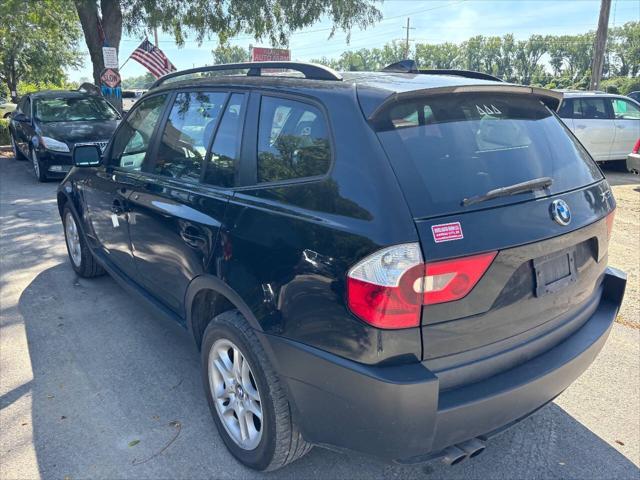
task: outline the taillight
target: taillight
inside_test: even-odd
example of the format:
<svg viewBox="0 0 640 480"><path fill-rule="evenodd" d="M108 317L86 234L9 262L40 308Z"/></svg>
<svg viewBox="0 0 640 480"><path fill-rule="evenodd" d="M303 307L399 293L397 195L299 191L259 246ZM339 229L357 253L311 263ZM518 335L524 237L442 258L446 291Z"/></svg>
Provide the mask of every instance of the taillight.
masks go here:
<svg viewBox="0 0 640 480"><path fill-rule="evenodd" d="M411 243L385 248L362 260L349 271L347 277L347 299L350 310L361 319L374 326L387 329L406 328L420 326L421 305L436 304L460 299L467 295L475 286L496 256L497 252L488 253L426 264L423 262L419 244Z"/></svg>
<svg viewBox="0 0 640 480"><path fill-rule="evenodd" d="M636 142L633 148L632 153L636 154L639 153L640 149L640 137Z"/></svg>
<svg viewBox="0 0 640 480"><path fill-rule="evenodd" d="M497 251L483 254L426 264L426 274L424 278L423 287L424 296L423 303L427 305L452 301L460 299L467 295L476 285L496 256Z"/></svg>
<svg viewBox="0 0 640 480"><path fill-rule="evenodd" d="M614 224L615 214L615 209L614 209L607 215L606 220L608 239L612 238L611 237Z"/></svg>
<svg viewBox="0 0 640 480"><path fill-rule="evenodd" d="M423 277L423 262L419 244L411 243L385 248L367 257L354 266L347 274L347 289L348 305L352 312L366 322L377 327L390 329L414 327L420 325L421 303L421 293L414 290L413 282Z"/></svg>

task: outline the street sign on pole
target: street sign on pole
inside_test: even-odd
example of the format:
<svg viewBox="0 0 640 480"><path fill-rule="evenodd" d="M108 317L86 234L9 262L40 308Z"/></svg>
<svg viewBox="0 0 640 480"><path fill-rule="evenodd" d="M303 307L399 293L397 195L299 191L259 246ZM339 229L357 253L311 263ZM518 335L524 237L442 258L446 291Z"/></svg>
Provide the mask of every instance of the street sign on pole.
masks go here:
<svg viewBox="0 0 640 480"><path fill-rule="evenodd" d="M118 66L118 62L117 49L114 47L102 47L103 57L103 62L106 69L113 68L117 69L119 65Z"/></svg>
<svg viewBox="0 0 640 480"><path fill-rule="evenodd" d="M289 61L291 57L290 50L286 49L269 48L257 47L251 47L251 61L257 62L264 61Z"/></svg>
<svg viewBox="0 0 640 480"><path fill-rule="evenodd" d="M118 69L106 68L102 72L100 78L100 89L103 96L108 100L120 111L122 111L122 103L121 78Z"/></svg>

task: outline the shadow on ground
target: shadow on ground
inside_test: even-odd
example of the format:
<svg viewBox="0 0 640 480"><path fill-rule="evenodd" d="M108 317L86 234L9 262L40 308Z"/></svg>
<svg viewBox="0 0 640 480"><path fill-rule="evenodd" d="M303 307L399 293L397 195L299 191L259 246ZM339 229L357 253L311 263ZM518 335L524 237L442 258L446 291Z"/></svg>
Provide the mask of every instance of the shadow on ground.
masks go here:
<svg viewBox="0 0 640 480"><path fill-rule="evenodd" d="M77 278L66 262L40 272L21 294L17 308L25 326L34 379L0 397L0 408L5 408L30 391L32 399L33 442L42 478L248 478L265 476L240 467L226 451L213 426L200 383L198 354L186 331L164 319L156 318L107 276L89 281ZM638 478L639 468L555 404L551 404L533 416L491 441L485 453L478 458L450 468L438 462L412 466L391 465L358 455L344 455L316 448L306 457L283 470L267 475L272 478L503 478ZM17 455L23 446L16 445L13 451ZM17 422L9 428L21 428ZM12 460L10 450L5 461Z"/></svg>

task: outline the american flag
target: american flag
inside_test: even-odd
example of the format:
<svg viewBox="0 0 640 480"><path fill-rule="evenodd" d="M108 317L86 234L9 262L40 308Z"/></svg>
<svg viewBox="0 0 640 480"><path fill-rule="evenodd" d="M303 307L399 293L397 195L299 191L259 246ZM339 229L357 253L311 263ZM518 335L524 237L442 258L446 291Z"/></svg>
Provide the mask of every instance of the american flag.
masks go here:
<svg viewBox="0 0 640 480"><path fill-rule="evenodd" d="M163 52L159 48L155 46L146 38L133 52L131 55L132 58L144 66L153 74L156 79L161 77L173 71L177 70L175 66L171 63Z"/></svg>

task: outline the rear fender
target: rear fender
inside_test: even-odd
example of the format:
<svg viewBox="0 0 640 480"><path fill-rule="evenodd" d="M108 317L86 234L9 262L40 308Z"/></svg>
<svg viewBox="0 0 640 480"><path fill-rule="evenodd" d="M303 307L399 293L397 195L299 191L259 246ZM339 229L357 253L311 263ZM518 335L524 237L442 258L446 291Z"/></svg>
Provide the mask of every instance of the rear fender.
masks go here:
<svg viewBox="0 0 640 480"><path fill-rule="evenodd" d="M241 297L235 291L219 278L211 275L202 275L193 279L190 283L185 294L185 301L184 299L186 321L189 332L193 334L192 306L197 294L204 290L211 290L221 295L234 305L245 318L253 329L261 332L262 328L251 310Z"/></svg>

